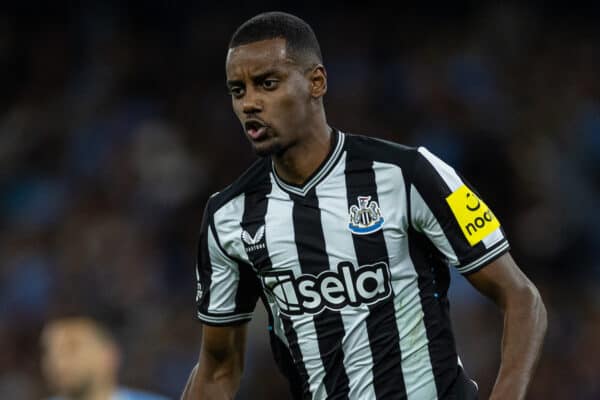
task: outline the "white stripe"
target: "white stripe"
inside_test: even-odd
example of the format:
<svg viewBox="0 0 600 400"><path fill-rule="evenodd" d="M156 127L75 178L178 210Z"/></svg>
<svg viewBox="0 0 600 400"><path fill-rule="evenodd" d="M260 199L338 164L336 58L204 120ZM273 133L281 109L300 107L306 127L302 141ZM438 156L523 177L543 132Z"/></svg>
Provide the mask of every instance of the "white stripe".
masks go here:
<svg viewBox="0 0 600 400"><path fill-rule="evenodd" d="M497 229L490 233L482 239L482 243L483 243L486 249L488 249L492 247L499 242L504 239L504 236L499 226Z"/></svg>
<svg viewBox="0 0 600 400"><path fill-rule="evenodd" d="M465 273L475 269L484 264L505 250L509 247L509 242L505 242L500 244L497 248L488 253L484 254L483 256L478 259L473 261L465 266L459 267L456 269L461 273Z"/></svg>
<svg viewBox="0 0 600 400"><path fill-rule="evenodd" d="M443 229L417 189L411 184L410 191L410 196L412 225L416 230L425 234L432 242L435 246L447 259L451 265L459 265L459 260Z"/></svg>
<svg viewBox="0 0 600 400"><path fill-rule="evenodd" d="M239 273L238 266L225 256L216 242L212 230L209 226L207 236L211 268L209 299L208 312L224 313L229 312L233 312L236 306L235 300L239 279Z"/></svg>
<svg viewBox="0 0 600 400"><path fill-rule="evenodd" d="M240 223L243 217L245 197L242 193L225 204L214 213L214 223L217 233L220 242L227 254L235 255L242 258L245 253L244 244L241 238L241 227Z"/></svg>
<svg viewBox="0 0 600 400"><path fill-rule="evenodd" d="M273 267L292 271L296 278L302 274L295 239L293 219L293 209L290 197L274 183L274 177L272 172L271 177L273 188L269 198L265 222L267 248ZM298 343L309 381L309 389L314 399L326 398L325 388L323 382L325 371L322 361L313 317L309 314L291 317L292 323L298 339ZM282 331L277 334L283 334L281 324L273 328ZM281 319L276 310L273 319ZM271 308L277 310L276 304L269 304Z"/></svg>
<svg viewBox="0 0 600 400"><path fill-rule="evenodd" d="M390 265L394 298L394 305L402 358L402 369L408 400L433 399L437 398L437 391L429 354L427 334L423 318L424 314L421 306L418 285L418 275L410 259L406 230L407 224L407 197L404 180L401 169L395 165L383 163L373 162L378 193L380 210L386 222L383 231Z"/></svg>
<svg viewBox="0 0 600 400"><path fill-rule="evenodd" d="M463 185L464 183L453 168L444 162L436 156L430 152L424 147L419 147L418 152L420 153L428 160L450 189L451 192L453 192Z"/></svg>
<svg viewBox="0 0 600 400"><path fill-rule="evenodd" d="M327 174L335 163L343 148L345 136L339 131L336 146L331 155L317 174L308 182L300 188L293 186L287 184L280 179L275 172L274 165L272 167L273 174L277 183L286 190L295 194L302 196L306 195L321 179L326 174Z"/></svg>
<svg viewBox="0 0 600 400"><path fill-rule="evenodd" d="M343 154L340 161L331 173L326 185L319 185L316 191L319 201L319 207L321 211L321 220L330 269L337 272L337 266L341 261L356 260L354 245L352 234L346 227L349 219L349 214L347 206L347 192L344 172L346 155ZM346 307L340 311L345 333L342 343L344 355L344 366L349 382L349 399L375 399L372 370L373 362L366 324L366 318L369 314L368 305L362 305L358 307Z"/></svg>

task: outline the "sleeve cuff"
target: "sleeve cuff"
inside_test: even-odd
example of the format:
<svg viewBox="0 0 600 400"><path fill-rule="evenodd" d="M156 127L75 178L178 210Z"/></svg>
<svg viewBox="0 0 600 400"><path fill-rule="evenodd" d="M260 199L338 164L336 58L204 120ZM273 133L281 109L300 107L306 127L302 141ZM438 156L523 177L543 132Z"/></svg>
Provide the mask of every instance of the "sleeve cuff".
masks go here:
<svg viewBox="0 0 600 400"><path fill-rule="evenodd" d="M487 252L478 258L462 266L456 267L457 271L464 275L467 275L471 273L475 272L491 262L505 253L510 250L510 246L507 240L503 240Z"/></svg>
<svg viewBox="0 0 600 400"><path fill-rule="evenodd" d="M211 315L200 312L198 312L196 316L198 320L208 325L215 326L226 326L237 325L248 322L252 319L252 313L219 315L211 314Z"/></svg>

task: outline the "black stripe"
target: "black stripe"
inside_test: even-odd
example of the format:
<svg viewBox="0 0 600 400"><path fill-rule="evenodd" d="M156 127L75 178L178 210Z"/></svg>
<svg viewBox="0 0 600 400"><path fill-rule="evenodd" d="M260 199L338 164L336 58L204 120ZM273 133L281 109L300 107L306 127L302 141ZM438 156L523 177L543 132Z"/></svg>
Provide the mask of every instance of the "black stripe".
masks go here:
<svg viewBox="0 0 600 400"><path fill-rule="evenodd" d="M258 250L248 251L248 256L252 265L240 262L238 264L240 278L236 295L236 310L240 310L240 312L248 312L253 311L256 300L260 295L262 291L259 279L252 268L263 263L269 266L271 265L266 246L266 234L262 238L258 243ZM244 211L240 224L243 232L248 232L254 239L259 229L264 232L264 223L268 205L267 196L271 189L271 185L267 178L262 184L256 185L255 189L246 193L244 197ZM242 244L247 247L249 246L242 238Z"/></svg>
<svg viewBox="0 0 600 400"><path fill-rule="evenodd" d="M458 374L456 348L450 320L447 293L450 282L450 271L444 262L445 258L426 236L416 231L412 225L412 206L410 200L410 194L411 186L415 183L409 178L417 176L417 179L433 179L433 185L420 185L424 191L431 191L434 184L445 191L446 196L450 194L450 190L428 161L418 152L414 168L404 175L407 203L407 216L409 223L407 235L409 255L417 273L420 301L424 315L423 319L428 339L428 350L436 387L438 398L443 399L448 393ZM447 212L439 202L435 202L434 206L429 205L432 212L440 214ZM455 234L461 233L459 225L454 222L445 228ZM428 164L422 165L423 160ZM450 233L445 230L445 234Z"/></svg>
<svg viewBox="0 0 600 400"><path fill-rule="evenodd" d="M272 313L267 300L262 296L263 302L268 313L270 331L269 329L271 347L276 363L283 374L288 379L293 397L297 399L301 398L303 393L308 393L308 375L302 359L295 332L287 326L284 326L290 349L288 350L273 331L274 322ZM262 185L257 185L253 190L246 193L244 200L244 213L240 224L243 231L247 232L254 239L258 230L265 226L265 219L268 208L268 195L272 188L269 178ZM252 265L247 267L247 272L256 276L254 271L250 271L251 267L258 271L271 270L272 264L267 247L265 228L264 237L252 247L242 239L242 243L247 249L248 257ZM290 352L294 355L295 363L290 356Z"/></svg>
<svg viewBox="0 0 600 400"><path fill-rule="evenodd" d="M303 197L291 195L294 202L293 211L294 232L300 265L303 274L310 274L316 276L321 272L329 270L329 262L325 244L318 199L314 187ZM324 382L329 399L347 399L349 392L349 381L343 364L344 354L342 347L342 341L345 334L344 325L340 313L327 309L313 316L321 357L325 371Z"/></svg>
<svg viewBox="0 0 600 400"><path fill-rule="evenodd" d="M442 256L432 243L423 235L409 227L408 233L409 253L418 275L418 284L428 341L429 354L439 399L443 398L448 394L448 390L456 379L458 372L457 356L455 343L451 325L447 295L450 279L449 269L442 261Z"/></svg>
<svg viewBox="0 0 600 400"><path fill-rule="evenodd" d="M406 399L406 390L401 367L401 351L392 294L389 298L384 301L369 306L370 311L366 321L370 347L373 359L373 382L376 399ZM358 196L371 196L371 200L379 204L373 162L360 159L354 159L349 151L346 167L346 181L348 208L354 205L358 205ZM389 261L383 231L383 229L366 235L352 235L358 264L366 265L384 261L389 267Z"/></svg>
<svg viewBox="0 0 600 400"><path fill-rule="evenodd" d="M255 238L259 229L264 231L263 238L255 244L248 243L242 238L242 244L245 246L248 257L253 267L257 270L267 269L271 267L271 262L266 244L265 216L267 212L268 202L267 196L271 191L271 183L266 181L263 185L257 186L255 190L245 193L244 202L244 212L240 223L242 231L247 233L250 237Z"/></svg>
<svg viewBox="0 0 600 400"><path fill-rule="evenodd" d="M293 327L293 323L288 316L280 315L283 325L286 337L290 346L290 351L294 360L298 360L296 364L301 366L301 370L299 374L295 371L288 368L293 365L293 360L289 360L289 353L282 355L278 357L276 352L277 346L281 346L280 339L271 333L271 344L278 364L283 372L288 378L294 399L311 399L310 389L308 385L308 375L304 365L302 356L298 341L297 335ZM292 375L285 371L293 371Z"/></svg>
<svg viewBox="0 0 600 400"><path fill-rule="evenodd" d="M262 288L259 280L249 264L238 262L239 278L239 282L235 300L235 313L249 313L254 311L257 299L259 298L262 291Z"/></svg>

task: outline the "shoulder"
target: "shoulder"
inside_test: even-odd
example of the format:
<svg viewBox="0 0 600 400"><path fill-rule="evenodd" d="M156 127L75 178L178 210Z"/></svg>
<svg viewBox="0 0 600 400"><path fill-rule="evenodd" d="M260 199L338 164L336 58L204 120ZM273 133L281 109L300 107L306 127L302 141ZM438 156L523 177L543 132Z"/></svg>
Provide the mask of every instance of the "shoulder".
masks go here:
<svg viewBox="0 0 600 400"><path fill-rule="evenodd" d="M270 185L270 173L271 169L270 158L266 157L256 161L241 175L232 183L221 191L215 193L210 197L206 207L207 213L212 214L234 199L241 195L260 190L265 185Z"/></svg>
<svg viewBox="0 0 600 400"><path fill-rule="evenodd" d="M351 157L358 157L374 161L396 163L402 163L411 162L418 156L418 148L401 144L396 142L363 135L349 133L345 133L346 140L345 147Z"/></svg>
<svg viewBox="0 0 600 400"><path fill-rule="evenodd" d="M423 146L409 146L387 140L367 136L345 133L346 139L345 147L347 151L347 158L351 164L354 161L359 161L358 166L362 165L366 162L393 165L400 168L404 177L408 183L416 181L425 183L439 175L444 176L455 173L453 168Z"/></svg>
<svg viewBox="0 0 600 400"><path fill-rule="evenodd" d="M345 145L347 152L347 157L352 160L360 160L391 164L396 165L406 172L411 172L420 154L420 148L406 145L391 141L357 134L345 133L346 139Z"/></svg>

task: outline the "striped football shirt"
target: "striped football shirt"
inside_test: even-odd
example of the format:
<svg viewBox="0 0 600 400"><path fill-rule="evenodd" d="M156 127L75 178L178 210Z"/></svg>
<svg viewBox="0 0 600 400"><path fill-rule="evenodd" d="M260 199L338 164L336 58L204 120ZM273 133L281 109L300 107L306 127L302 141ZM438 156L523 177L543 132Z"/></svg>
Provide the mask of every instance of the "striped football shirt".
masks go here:
<svg viewBox="0 0 600 400"><path fill-rule="evenodd" d="M509 250L509 245L496 217L471 186L451 167L423 147L414 148L376 139L334 131L332 150L317 171L301 186L286 183L277 176L269 158L257 160L234 184L209 198L203 219L197 268L197 317L206 324L222 326L244 323L250 320L257 301L261 298L269 313L272 344L278 364L291 381L297 398L320 399L411 399L476 398L476 386L465 374L461 366L451 328L447 295L451 267L463 274L473 273Z"/></svg>

